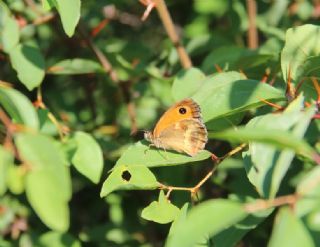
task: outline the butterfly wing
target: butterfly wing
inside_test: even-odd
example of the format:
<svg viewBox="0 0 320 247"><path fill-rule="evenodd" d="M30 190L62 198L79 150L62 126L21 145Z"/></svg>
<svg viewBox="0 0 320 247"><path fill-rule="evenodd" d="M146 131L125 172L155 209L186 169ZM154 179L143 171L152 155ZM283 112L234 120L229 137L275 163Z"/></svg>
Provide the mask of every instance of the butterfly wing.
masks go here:
<svg viewBox="0 0 320 247"><path fill-rule="evenodd" d="M201 150L203 150L207 141L207 131L204 125L201 120L194 118L196 119L184 119L170 125L162 131L158 138L156 138L158 143L161 148L175 150L178 152L184 152L191 156L195 155Z"/></svg>
<svg viewBox="0 0 320 247"><path fill-rule="evenodd" d="M166 129L174 123L185 119L198 119L202 121L201 118L200 108L198 104L193 100L190 98L181 101L177 103L167 110L162 116L157 123L154 129L153 133L154 137L158 137L161 135L162 131ZM182 112L180 111L183 110Z"/></svg>

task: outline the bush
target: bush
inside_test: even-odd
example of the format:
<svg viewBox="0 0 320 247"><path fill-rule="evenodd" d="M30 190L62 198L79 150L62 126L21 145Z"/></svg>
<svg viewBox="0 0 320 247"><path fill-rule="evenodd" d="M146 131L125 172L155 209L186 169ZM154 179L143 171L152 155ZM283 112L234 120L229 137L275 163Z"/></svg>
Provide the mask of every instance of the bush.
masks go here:
<svg viewBox="0 0 320 247"><path fill-rule="evenodd" d="M0 246L236 246L319 246L320 149L319 128L320 86L319 82L320 29L318 25L319 7L316 1L234 1L165 1L160 0L122 1L34 0L0 0L0 233ZM197 119L197 112L189 115L189 109L198 110L184 101L182 114L175 113L172 107L159 124L156 133L166 130L169 134L160 137L160 145L156 139L153 146L143 139L144 130L151 129L168 107L187 98L192 98L201 108L202 120ZM206 136L201 121L206 125L209 140L204 151L198 142ZM177 152L191 147L196 149L193 156ZM168 149L169 144L174 146L176 151Z"/></svg>

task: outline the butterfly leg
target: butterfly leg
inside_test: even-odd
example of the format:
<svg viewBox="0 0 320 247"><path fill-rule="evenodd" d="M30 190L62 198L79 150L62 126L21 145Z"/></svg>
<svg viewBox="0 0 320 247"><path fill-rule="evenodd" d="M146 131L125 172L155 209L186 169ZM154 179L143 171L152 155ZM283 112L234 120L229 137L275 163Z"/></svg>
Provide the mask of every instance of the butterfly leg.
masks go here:
<svg viewBox="0 0 320 247"><path fill-rule="evenodd" d="M165 158L163 159L169 160L167 153L167 151L165 147L163 146L158 147L162 149L163 149L165 155L162 155L161 153L159 154Z"/></svg>
<svg viewBox="0 0 320 247"><path fill-rule="evenodd" d="M149 144L147 149L144 150L144 154L146 155L147 151L151 150L150 149L150 147L155 146L156 146L156 145L152 143L150 144Z"/></svg>

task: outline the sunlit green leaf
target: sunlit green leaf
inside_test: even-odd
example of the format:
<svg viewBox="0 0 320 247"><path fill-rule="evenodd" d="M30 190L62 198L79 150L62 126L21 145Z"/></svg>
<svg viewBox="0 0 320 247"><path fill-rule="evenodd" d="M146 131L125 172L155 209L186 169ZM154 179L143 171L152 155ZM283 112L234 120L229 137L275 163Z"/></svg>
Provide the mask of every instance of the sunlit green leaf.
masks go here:
<svg viewBox="0 0 320 247"><path fill-rule="evenodd" d="M37 244L40 246L47 247L51 246L60 247L67 247L65 246L72 247L81 247L81 245L80 241L75 238L71 235L67 233L64 233L51 231L43 234L40 237Z"/></svg>
<svg viewBox="0 0 320 247"><path fill-rule="evenodd" d="M21 166L15 166L13 165L9 167L6 179L8 190L9 188L10 192L17 195L23 193L25 189L25 183L26 171L24 167L20 165Z"/></svg>
<svg viewBox="0 0 320 247"><path fill-rule="evenodd" d="M55 0L56 4L56 6L60 15L61 20L64 30L69 37L73 36L77 23L78 24L80 17L80 13L81 1L79 0L70 0L66 1L62 0Z"/></svg>
<svg viewBox="0 0 320 247"><path fill-rule="evenodd" d="M308 24L300 26L297 27L289 28L286 33L286 42L281 54L281 67L284 81L288 81L289 74L290 72L290 77L296 84L305 76L315 76L319 74L318 67L315 66L311 68L313 72L311 74L310 69L306 69L310 66L309 59L315 59L319 60L318 56L320 55L320 44L319 33L320 27L315 25Z"/></svg>
<svg viewBox="0 0 320 247"><path fill-rule="evenodd" d="M135 165L143 165L148 167L167 166L177 165L195 162L207 159L211 156L210 152L205 150L200 152L197 156L191 157L186 154L182 154L171 151L170 150L166 151L154 148L155 147L150 147L143 142L138 142L125 151L117 162L115 166L116 167L123 164L127 164L128 166Z"/></svg>
<svg viewBox="0 0 320 247"><path fill-rule="evenodd" d="M170 235L174 235L177 227L179 224L183 224L186 220L189 206L189 203L185 203L178 213L178 214L175 219L172 223L172 224L169 231L168 237L170 237Z"/></svg>
<svg viewBox="0 0 320 247"><path fill-rule="evenodd" d="M19 79L30 91L41 84L44 78L45 72L45 62L43 57L40 51L37 47L24 44L19 44L14 50L13 48L9 54L13 68L16 70Z"/></svg>
<svg viewBox="0 0 320 247"><path fill-rule="evenodd" d="M312 158L312 156L315 152L311 146L307 142L291 133L287 131L261 128L245 127L235 129L231 129L220 132L209 134L209 137L216 139L220 139L225 140L238 142L242 143L243 142L249 142L253 141L259 143L263 143L272 145L280 149L291 149L298 153L301 153Z"/></svg>
<svg viewBox="0 0 320 247"><path fill-rule="evenodd" d="M156 222L162 224L166 224L171 222L176 219L176 218L179 214L180 209L174 205L168 200L164 194L164 193L161 189L158 201L154 201L150 203L147 207L142 210L141 217L147 220Z"/></svg>
<svg viewBox="0 0 320 247"><path fill-rule="evenodd" d="M156 178L153 174L147 167L139 165L135 166L117 165L119 166L115 167L103 184L100 194L101 197L107 196L107 195L116 190L140 190L153 189L158 188L160 184L157 182Z"/></svg>
<svg viewBox="0 0 320 247"><path fill-rule="evenodd" d="M232 226L227 228L213 237L212 242L213 242L215 246L224 247L231 247L236 246L237 242L241 240L248 232L254 229L261 223L272 213L273 209L269 210L262 211L252 214L249 215L242 220L236 224Z"/></svg>
<svg viewBox="0 0 320 247"><path fill-rule="evenodd" d="M68 202L71 196L71 184L68 170L64 165L61 153L54 141L48 137L38 134L24 134L22 133L16 136L16 143L19 153L24 161L29 165L31 170L28 173L26 177L26 192L28 200L42 221L48 226L53 229L64 231L68 229L69 225L69 213Z"/></svg>
<svg viewBox="0 0 320 247"><path fill-rule="evenodd" d="M15 123L19 123L24 125L35 130L39 129L39 122L37 114L34 107L27 97L15 89L0 87L0 103L8 113Z"/></svg>
<svg viewBox="0 0 320 247"><path fill-rule="evenodd" d="M240 112L232 115L219 118L211 120L212 121L206 122L206 124L205 125L208 131L221 131L229 128L233 128L239 124L240 124L243 119L245 115L245 112Z"/></svg>
<svg viewBox="0 0 320 247"><path fill-rule="evenodd" d="M42 3L43 7L45 10L49 10L55 7L56 7L56 1L54 0L43 0L41 1Z"/></svg>
<svg viewBox="0 0 320 247"><path fill-rule="evenodd" d="M95 183L98 183L100 179L103 167L103 156L101 148L92 136L86 133L78 131L80 132L76 132L73 138L75 140L77 147L74 154L72 158L72 162L78 171Z"/></svg>
<svg viewBox="0 0 320 247"><path fill-rule="evenodd" d="M318 166L309 171L306 175L305 175L297 186L297 192L301 197L299 201L297 202L296 207L296 214L301 217L305 215L310 212L319 205L320 205L320 167Z"/></svg>
<svg viewBox="0 0 320 247"><path fill-rule="evenodd" d="M262 99L271 101L275 100L280 101L284 99L283 94L281 91L261 82L253 80L245 80L241 74L236 72L229 72L225 73L220 73L213 76L209 77L202 82L202 85L198 91L191 97L200 105L203 116L204 122L214 119L235 114L252 108L256 108L265 104Z"/></svg>
<svg viewBox="0 0 320 247"><path fill-rule="evenodd" d="M92 60L87 59L75 58L76 59L71 59L63 60L51 66L48 71L49 74L60 74L64 75L73 74L79 74L96 73L100 73L104 72L104 71L100 64Z"/></svg>
<svg viewBox="0 0 320 247"><path fill-rule="evenodd" d="M282 246L287 247L298 246L302 246L311 247L316 246L308 232L306 228L303 224L301 220L295 216L293 210L288 207L282 207L277 216L276 221L277 222L274 226L270 241L268 245L270 247L275 247Z"/></svg>
<svg viewBox="0 0 320 247"><path fill-rule="evenodd" d="M283 113L279 114L268 114L258 117L252 119L247 125L250 129L254 128L258 130L275 131L276 134L279 129L278 146L282 142L281 146L283 147L287 146L291 148L281 151L269 144L264 144L253 141L249 144L249 150L243 154L245 163L245 167L250 181L261 195L265 197L274 197L278 191L282 180L284 177L295 155L293 149L299 152L305 152L307 156L311 157L314 153L310 147L304 141L300 141L303 137L315 112L315 108L311 107L303 112L303 102L304 98L301 96L294 101L293 101ZM294 137L290 137L283 133L283 131L287 131ZM265 140L267 139L261 134L256 134ZM294 144L295 145L290 145L290 139ZM272 144L276 144L274 140ZM274 135L271 133L270 137Z"/></svg>
<svg viewBox="0 0 320 247"><path fill-rule="evenodd" d="M13 161L13 155L2 146L0 146L0 196L1 196L6 192L7 186L6 182L8 174L8 170L11 165L12 167Z"/></svg>
<svg viewBox="0 0 320 247"><path fill-rule="evenodd" d="M202 82L205 78L205 76L199 69L195 68L191 68L191 69L181 71L177 74L172 86L172 94L176 101L178 101L191 96L201 87L202 83Z"/></svg>
<svg viewBox="0 0 320 247"><path fill-rule="evenodd" d="M176 228L173 234L171 234L167 240L166 247L172 247L181 246L188 247L188 246L192 247L205 237L210 237L215 235L220 232L226 228L231 226L238 222L246 216L246 214L241 204L232 201L221 199L215 200L209 200L198 205L192 209L190 211L187 216L187 219L180 224L177 224Z"/></svg>
<svg viewBox="0 0 320 247"><path fill-rule="evenodd" d="M19 27L17 22L15 18L13 17L7 17L5 20L5 25L4 25L1 37L2 39L3 49L5 52L9 52L18 44L19 40Z"/></svg>

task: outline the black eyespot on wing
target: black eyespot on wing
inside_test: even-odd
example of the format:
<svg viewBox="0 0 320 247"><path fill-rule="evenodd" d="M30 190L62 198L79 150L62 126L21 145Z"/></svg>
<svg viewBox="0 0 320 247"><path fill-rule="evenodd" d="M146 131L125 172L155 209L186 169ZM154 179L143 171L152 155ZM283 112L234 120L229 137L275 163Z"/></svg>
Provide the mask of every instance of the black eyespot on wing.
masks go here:
<svg viewBox="0 0 320 247"><path fill-rule="evenodd" d="M179 113L181 114L185 114L187 112L186 108L182 107L180 108L179 109Z"/></svg>
<svg viewBox="0 0 320 247"><path fill-rule="evenodd" d="M121 175L122 179L128 182L130 181L131 177L131 175L129 171L123 171Z"/></svg>

